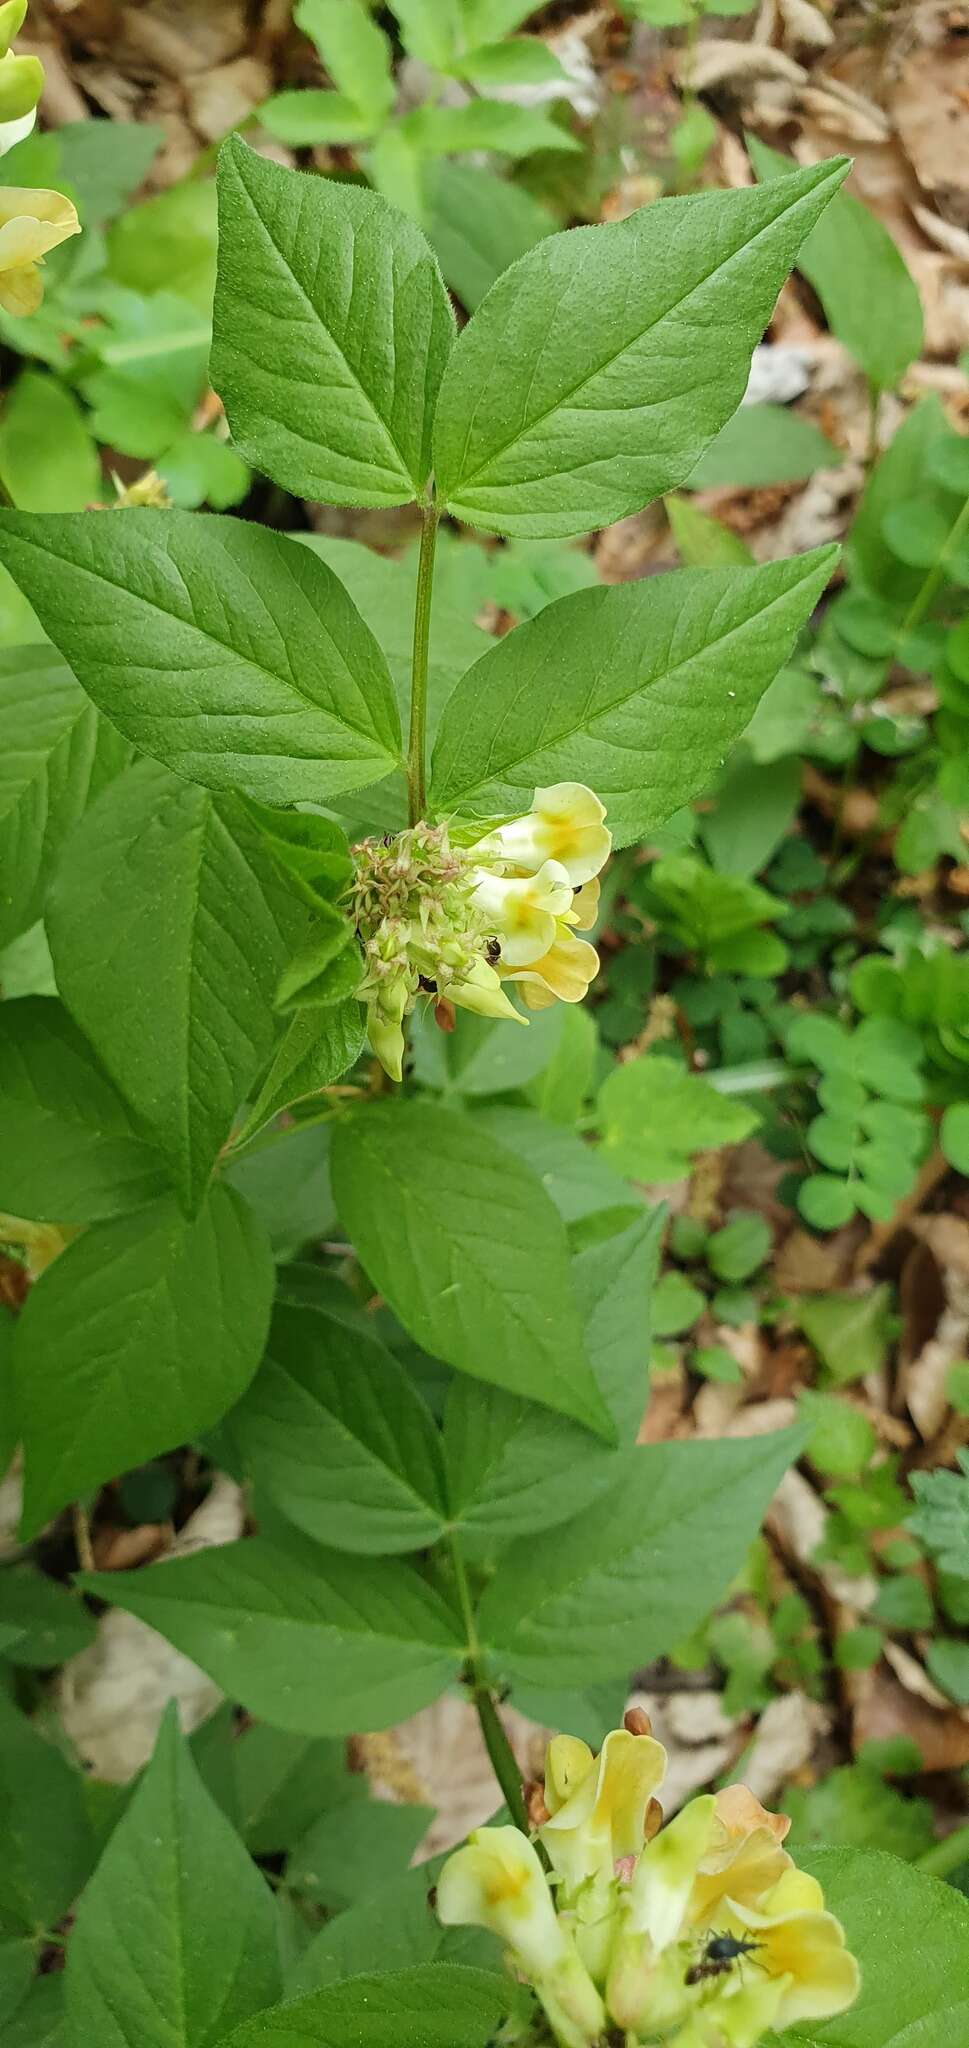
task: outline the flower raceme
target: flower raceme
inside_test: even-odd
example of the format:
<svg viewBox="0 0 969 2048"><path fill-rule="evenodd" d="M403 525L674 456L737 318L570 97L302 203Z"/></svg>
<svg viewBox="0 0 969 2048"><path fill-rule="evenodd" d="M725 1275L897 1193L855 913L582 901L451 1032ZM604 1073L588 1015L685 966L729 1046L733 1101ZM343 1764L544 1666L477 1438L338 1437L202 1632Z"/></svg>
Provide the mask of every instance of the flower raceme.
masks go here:
<svg viewBox="0 0 969 2048"><path fill-rule="evenodd" d="M754 2048L768 2030L830 2017L850 2007L859 1992L859 1969L815 1879L797 1869L782 1844L790 1822L770 1813L742 1785L693 1800L664 1828L655 1794L665 1772L666 1756L639 1712L607 1737L598 1758L577 1739L560 1735L549 1746L537 1831L548 1872L533 1841L513 1826L480 1828L446 1862L437 1889L437 1910L443 1924L485 1926L505 1943L511 1968L533 1985L558 2048L590 2048L621 2035L628 2048L647 2043L669 2048Z"/></svg>
<svg viewBox="0 0 969 2048"><path fill-rule="evenodd" d="M349 903L364 955L364 978L357 993L367 1007L370 1046L392 1079L401 1079L405 1021L422 994L435 999L437 1019L445 1029L454 1021L450 1006L526 1024L502 984L518 985L527 1008L538 1009L558 1000L580 1002L599 967L596 949L574 935L593 926L598 906L598 873L611 849L604 808L592 791L579 784L565 783L536 791L528 814L487 824L459 820L437 827L422 822L392 838L364 841L355 848L356 870Z"/></svg>

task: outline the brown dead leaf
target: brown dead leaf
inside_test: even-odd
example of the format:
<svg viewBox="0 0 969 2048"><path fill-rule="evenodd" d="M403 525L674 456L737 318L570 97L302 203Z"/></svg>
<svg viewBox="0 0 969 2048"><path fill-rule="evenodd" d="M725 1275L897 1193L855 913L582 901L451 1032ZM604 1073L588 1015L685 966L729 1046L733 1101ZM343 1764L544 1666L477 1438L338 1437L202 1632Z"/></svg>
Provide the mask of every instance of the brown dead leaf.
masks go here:
<svg viewBox="0 0 969 2048"><path fill-rule="evenodd" d="M969 1721L954 1707L941 1713L903 1685L887 1665L883 1663L870 1672L861 1675L865 1680L853 1713L852 1736L855 1753L868 1741L886 1741L902 1735L916 1743L922 1756L925 1770L930 1773L959 1770L969 1762Z"/></svg>
<svg viewBox="0 0 969 2048"><path fill-rule="evenodd" d="M969 89L969 46L964 39L954 37L933 47L914 48L901 64L889 101L891 115L923 190L934 195L944 206L945 212L963 226L969 224L969 127L965 96Z"/></svg>
<svg viewBox="0 0 969 2048"><path fill-rule="evenodd" d="M862 1235L862 1226L852 1223L820 1239L799 1226L795 1227L781 1245L774 1262L773 1281L779 1293L808 1294L834 1291L847 1284L852 1275L855 1251Z"/></svg>
<svg viewBox="0 0 969 2048"><path fill-rule="evenodd" d="M769 1807L790 1779L809 1762L819 1742L830 1728L830 1715L824 1707L798 1690L777 1696L766 1707L744 1761L744 1784L757 1799Z"/></svg>

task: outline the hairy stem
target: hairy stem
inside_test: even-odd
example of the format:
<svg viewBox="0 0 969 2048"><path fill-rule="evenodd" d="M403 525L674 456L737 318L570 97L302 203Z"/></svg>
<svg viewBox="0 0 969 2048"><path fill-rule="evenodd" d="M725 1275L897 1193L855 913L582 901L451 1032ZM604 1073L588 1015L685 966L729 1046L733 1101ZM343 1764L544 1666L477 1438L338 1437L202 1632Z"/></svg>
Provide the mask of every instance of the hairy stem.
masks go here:
<svg viewBox="0 0 969 2048"><path fill-rule="evenodd" d="M422 509L422 525L415 606L407 771L410 825L415 825L426 814L426 731L429 634L435 546L440 513L432 503Z"/></svg>
<svg viewBox="0 0 969 2048"><path fill-rule="evenodd" d="M448 1540L457 1594L466 1633L468 1678L482 1734L493 1769L514 1824L527 1834L528 1824L523 1798L521 1775L498 1713L494 1694L488 1682L477 1632L476 1619L464 1560L456 1535L452 1532Z"/></svg>

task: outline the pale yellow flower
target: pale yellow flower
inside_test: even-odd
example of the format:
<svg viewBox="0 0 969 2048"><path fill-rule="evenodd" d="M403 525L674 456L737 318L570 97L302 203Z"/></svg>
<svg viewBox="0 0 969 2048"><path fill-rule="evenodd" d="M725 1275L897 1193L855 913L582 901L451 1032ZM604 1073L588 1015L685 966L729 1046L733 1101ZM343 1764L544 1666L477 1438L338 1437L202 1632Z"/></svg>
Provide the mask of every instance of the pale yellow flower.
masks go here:
<svg viewBox="0 0 969 2048"><path fill-rule="evenodd" d="M35 312L43 297L43 285L39 268L47 251L81 230L76 209L64 195L50 190L28 190L0 187L0 306L10 314L20 316Z"/></svg>
<svg viewBox="0 0 969 2048"><path fill-rule="evenodd" d="M437 1913L444 1925L476 1925L490 1930L506 1944L516 1965L533 1983L563 2048L584 2048L601 2033L605 2023L605 2009L574 1948L567 1925L558 1917L538 1854L528 1839L513 1826L481 1827L445 1862L437 1888Z"/></svg>
<svg viewBox="0 0 969 2048"><path fill-rule="evenodd" d="M767 1978L781 1985L774 2023L779 2030L805 2020L829 2018L846 2009L856 1999L860 1986L860 1967L845 1945L844 1929L834 1915L824 1910L823 1891L814 1879L792 1868L761 1901L760 1911L724 1900L723 1931L758 1943L751 1961Z"/></svg>
<svg viewBox="0 0 969 2048"><path fill-rule="evenodd" d="M507 972L503 978L520 986L523 1000L530 1010L546 1009L557 1000L573 1003L582 1002L599 969L599 957L594 947L587 942L573 936L563 918L557 924L555 938L546 951L529 965Z"/></svg>
<svg viewBox="0 0 969 2048"><path fill-rule="evenodd" d="M604 825L605 809L592 790L579 783L565 782L544 788L536 788L530 812L494 829L477 847L515 866L535 873L549 858L562 864L573 887L586 883L604 866L611 849L611 835Z"/></svg>
<svg viewBox="0 0 969 2048"><path fill-rule="evenodd" d="M538 1832L561 1885L560 1905L575 1916L576 1945L596 1983L604 1982L615 1935L618 1900L617 1867L644 1850L649 1804L666 1771L666 1750L651 1737L619 1729L607 1735L599 1758L581 1756L585 1746L570 1738L557 1738L549 1747L546 1771L546 1802L552 1810Z"/></svg>
<svg viewBox="0 0 969 2048"><path fill-rule="evenodd" d="M549 859L533 874L515 877L500 876L485 868L476 868L473 875L472 904L500 944L502 964L510 968L521 967L540 959L555 942L558 921L571 907L573 891L567 872L559 862Z"/></svg>

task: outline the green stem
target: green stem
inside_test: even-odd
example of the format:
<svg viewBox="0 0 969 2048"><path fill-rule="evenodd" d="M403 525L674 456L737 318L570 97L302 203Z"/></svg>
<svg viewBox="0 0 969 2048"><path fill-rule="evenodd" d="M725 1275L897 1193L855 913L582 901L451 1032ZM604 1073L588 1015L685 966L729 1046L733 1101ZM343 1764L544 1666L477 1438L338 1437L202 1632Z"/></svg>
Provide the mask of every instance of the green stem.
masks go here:
<svg viewBox="0 0 969 2048"><path fill-rule="evenodd" d="M475 1613L464 1560L456 1535L450 1532L449 1547L458 1599L466 1632L468 1677L481 1731L490 1760L513 1822L524 1833L528 1833L528 1822L523 1798L521 1774L506 1736L487 1677L477 1630Z"/></svg>
<svg viewBox="0 0 969 2048"><path fill-rule="evenodd" d="M435 546L440 513L432 503L423 508L415 609L407 770L410 825L418 823L426 815L426 732L429 635Z"/></svg>
<svg viewBox="0 0 969 2048"><path fill-rule="evenodd" d="M945 578L949 562L958 542L969 523L969 498L967 498L954 522L935 562L925 579L902 623L901 633L908 632L923 619Z"/></svg>
<svg viewBox="0 0 969 2048"><path fill-rule="evenodd" d="M915 1868L942 1879L969 1861L969 1823L957 1829L915 1860Z"/></svg>

